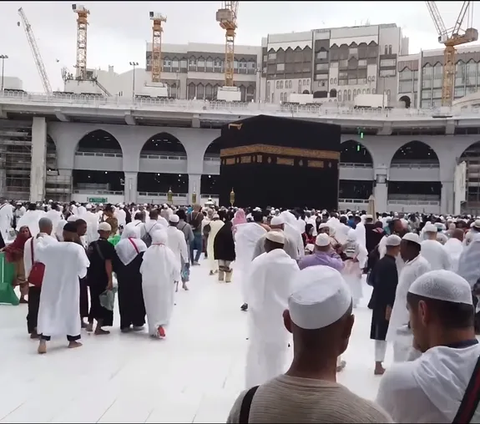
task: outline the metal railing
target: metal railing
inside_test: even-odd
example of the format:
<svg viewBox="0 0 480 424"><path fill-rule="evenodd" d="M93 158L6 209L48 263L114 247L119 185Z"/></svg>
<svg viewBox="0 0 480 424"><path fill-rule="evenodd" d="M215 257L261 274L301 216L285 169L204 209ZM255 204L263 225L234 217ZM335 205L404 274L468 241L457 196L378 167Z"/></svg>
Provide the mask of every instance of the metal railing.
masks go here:
<svg viewBox="0 0 480 424"><path fill-rule="evenodd" d="M124 195L124 191L118 191L102 190L88 189L84 189L74 188L73 191L74 194L85 194L106 195Z"/></svg>
<svg viewBox="0 0 480 424"><path fill-rule="evenodd" d="M135 98L116 96L108 97L66 94L62 95L51 95L31 93L2 92L0 96L0 104L31 105L41 105L55 107L69 106L76 107L141 111L179 111L196 113L231 114L257 115L261 113L268 114L276 114L288 116L321 116L333 118L339 117L343 119L365 117L381 120L385 118L392 119L421 119L453 115L465 117L471 116L476 118L480 117L480 108L462 108L404 109L356 109L351 106L340 105L335 102L330 102L319 105L303 105L260 103L251 102L245 103L230 103L214 101L164 99L150 98Z"/></svg>
<svg viewBox="0 0 480 424"><path fill-rule="evenodd" d="M168 193L149 192L138 192L138 195L144 197L148 197L152 198L155 197L167 197L168 195ZM188 194L184 193L173 193L172 195L173 197L186 198L188 197Z"/></svg>
<svg viewBox="0 0 480 424"><path fill-rule="evenodd" d="M373 168L373 164L371 163L358 163L344 162L340 162L339 165L340 167L347 168Z"/></svg>
<svg viewBox="0 0 480 424"><path fill-rule="evenodd" d="M101 152L94 152L80 151L76 151L75 154L77 156L99 157L111 157L122 158L124 154L120 153L113 153L107 152L109 153Z"/></svg>

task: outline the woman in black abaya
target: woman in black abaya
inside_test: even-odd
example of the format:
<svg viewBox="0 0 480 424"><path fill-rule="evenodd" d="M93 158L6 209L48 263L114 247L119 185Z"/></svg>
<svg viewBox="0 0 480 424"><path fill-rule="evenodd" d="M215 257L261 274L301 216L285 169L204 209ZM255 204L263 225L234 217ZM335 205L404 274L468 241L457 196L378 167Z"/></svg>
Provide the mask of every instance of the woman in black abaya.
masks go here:
<svg viewBox="0 0 480 424"><path fill-rule="evenodd" d="M144 252L147 250L147 246L139 237L137 227L133 224L128 224L123 231L121 240L115 247L117 253L118 259L115 269L117 275L118 285L118 298L120 317L121 321L120 326L122 332L126 332L130 331L132 326L134 331L142 330L145 323L145 317L146 313L144 304L142 288L142 276L139 271L142 261Z"/></svg>

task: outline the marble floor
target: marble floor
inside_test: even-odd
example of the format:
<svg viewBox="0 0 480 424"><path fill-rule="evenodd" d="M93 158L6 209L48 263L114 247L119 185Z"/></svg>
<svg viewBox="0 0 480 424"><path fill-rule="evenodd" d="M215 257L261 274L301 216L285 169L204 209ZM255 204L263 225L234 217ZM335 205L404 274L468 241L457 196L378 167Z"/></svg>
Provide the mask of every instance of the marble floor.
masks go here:
<svg viewBox="0 0 480 424"><path fill-rule="evenodd" d="M240 311L240 289L238 284L221 284L208 275L206 261L200 267L193 267L189 292L180 291L177 295L173 318L165 340L150 339L146 333L122 334L116 326L109 336L82 335L83 347L68 351L65 340L55 340L50 343L48 355L39 356L36 352L37 342L29 339L26 333L26 305L12 306L0 305L0 337L2 341L0 373L0 422L184 422L206 423L225 422L234 400L243 388L246 347L247 313ZM369 340L370 312L365 306L370 296L369 286L364 285L364 302L355 310L356 321L350 345L344 356L348 366L339 376L339 381L361 396L371 399L375 397L380 378L373 376L374 358L374 343ZM390 348L387 355L387 367L391 360Z"/></svg>

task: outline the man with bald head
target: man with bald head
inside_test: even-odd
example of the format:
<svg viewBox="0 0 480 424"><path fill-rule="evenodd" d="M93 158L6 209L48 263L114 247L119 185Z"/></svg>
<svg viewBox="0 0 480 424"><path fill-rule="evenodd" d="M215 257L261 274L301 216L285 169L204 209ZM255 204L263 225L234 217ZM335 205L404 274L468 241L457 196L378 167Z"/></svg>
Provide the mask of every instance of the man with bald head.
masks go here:
<svg viewBox="0 0 480 424"><path fill-rule="evenodd" d="M55 237L51 236L53 228L52 221L48 218L44 217L39 220L38 224L39 228L39 232L35 237L31 237L25 244L24 249L24 258L25 274L29 279L34 263L38 262L36 253L39 243L46 245L58 243L57 239ZM41 289L41 285L35 285L29 282L28 303L27 328L31 338L34 339L38 338L37 328L38 312L40 300Z"/></svg>

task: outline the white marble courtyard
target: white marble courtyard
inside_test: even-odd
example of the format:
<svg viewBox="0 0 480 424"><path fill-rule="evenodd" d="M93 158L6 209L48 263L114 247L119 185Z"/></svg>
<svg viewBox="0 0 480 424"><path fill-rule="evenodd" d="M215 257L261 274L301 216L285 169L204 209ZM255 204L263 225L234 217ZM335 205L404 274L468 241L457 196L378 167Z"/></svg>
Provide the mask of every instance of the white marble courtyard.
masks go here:
<svg viewBox="0 0 480 424"><path fill-rule="evenodd" d="M121 334L118 328L118 314L111 336L82 335L83 348L67 350L65 340L55 340L50 343L48 355L41 356L36 353L37 342L29 339L26 328L26 305L12 306L0 305L1 364L0 369L0 422L190 422L201 423L224 422L237 395L243 389L246 348L247 314L240 311L240 290L235 281L231 284L221 284L208 275L206 261L201 267L193 267L189 292L178 292L174 315L165 340L153 340L146 333ZM369 340L370 312L366 307L371 292L365 284L363 302L356 312L356 321L350 346L344 357L348 366L339 376L339 381L361 396L371 399L375 397L380 378L373 375L374 361L374 344ZM387 367L391 359L390 348L387 355Z"/></svg>

